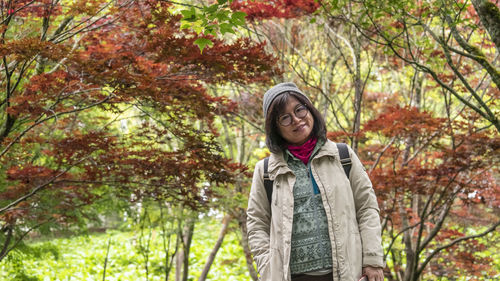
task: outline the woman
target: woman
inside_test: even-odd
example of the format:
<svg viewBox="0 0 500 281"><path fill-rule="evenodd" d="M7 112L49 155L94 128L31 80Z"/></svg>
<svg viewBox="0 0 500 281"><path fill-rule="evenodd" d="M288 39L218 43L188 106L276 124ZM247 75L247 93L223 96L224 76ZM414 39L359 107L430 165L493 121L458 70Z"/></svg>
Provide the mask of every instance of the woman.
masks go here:
<svg viewBox="0 0 500 281"><path fill-rule="evenodd" d="M271 203L268 199L264 185L264 160L259 161L255 168L247 212L248 219L247 223L249 243L262 280L268 281L337 280L359 280L364 274L372 281L383 281L382 267L384 267L378 204L370 180L356 155L349 147L349 153L352 164L348 179L339 160L339 154L336 144L326 139L326 130L325 123L321 115L306 96L292 83L282 83L275 86L265 93L263 104L267 145L271 153L268 164L268 174L273 183Z"/></svg>

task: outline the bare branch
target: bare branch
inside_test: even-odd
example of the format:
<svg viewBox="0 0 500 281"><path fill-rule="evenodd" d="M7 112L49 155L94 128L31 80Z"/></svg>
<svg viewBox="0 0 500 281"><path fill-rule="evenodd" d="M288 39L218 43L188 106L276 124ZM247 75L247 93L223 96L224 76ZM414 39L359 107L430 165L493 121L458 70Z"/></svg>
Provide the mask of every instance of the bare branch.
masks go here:
<svg viewBox="0 0 500 281"><path fill-rule="evenodd" d="M379 154L376 160L370 168L369 171L370 172L374 170L380 161L381 158L387 149L393 144L396 139L396 137L392 137L390 141L382 150Z"/></svg>
<svg viewBox="0 0 500 281"><path fill-rule="evenodd" d="M482 237L492 232L500 225L500 220L493 224L493 225L483 232L479 234L466 236L459 238L456 239L447 244L437 248L426 258L419 268L417 272L419 274L421 274L425 268L427 264L431 261L434 256L443 250L444 250L453 246L463 241L477 238Z"/></svg>

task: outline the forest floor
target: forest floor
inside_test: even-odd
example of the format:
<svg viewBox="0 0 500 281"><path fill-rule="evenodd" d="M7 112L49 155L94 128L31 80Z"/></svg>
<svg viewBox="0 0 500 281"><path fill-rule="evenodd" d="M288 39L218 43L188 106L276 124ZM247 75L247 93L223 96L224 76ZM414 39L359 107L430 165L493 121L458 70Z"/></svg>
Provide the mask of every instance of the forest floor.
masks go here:
<svg viewBox="0 0 500 281"><path fill-rule="evenodd" d="M147 246L146 239L141 239L139 231L126 231L110 230L83 235L55 238L29 242L18 251L11 252L4 262L0 263L0 280L18 281L81 280L103 280L105 260L108 254L105 280L138 280L165 280L165 253L160 229L154 229L143 237L151 237L149 244L149 251L144 250ZM251 280L247 269L243 251L239 243L239 239L233 231L226 236L209 273L207 280L243 281ZM190 255L189 280L198 280L207 258L216 240L221 223L213 219L203 219L196 225ZM169 281L174 279L175 268L171 269Z"/></svg>

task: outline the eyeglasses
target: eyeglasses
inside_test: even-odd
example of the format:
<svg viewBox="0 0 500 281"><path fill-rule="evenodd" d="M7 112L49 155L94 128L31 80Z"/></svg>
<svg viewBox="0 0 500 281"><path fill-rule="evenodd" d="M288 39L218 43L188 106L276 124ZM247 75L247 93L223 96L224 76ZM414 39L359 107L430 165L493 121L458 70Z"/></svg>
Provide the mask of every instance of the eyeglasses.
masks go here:
<svg viewBox="0 0 500 281"><path fill-rule="evenodd" d="M300 104L295 107L294 112L295 117L299 118L297 119L302 119L306 117L309 111L307 107L301 104ZM278 118L278 123L282 126L287 126L291 125L293 121L293 116L289 113L282 115Z"/></svg>

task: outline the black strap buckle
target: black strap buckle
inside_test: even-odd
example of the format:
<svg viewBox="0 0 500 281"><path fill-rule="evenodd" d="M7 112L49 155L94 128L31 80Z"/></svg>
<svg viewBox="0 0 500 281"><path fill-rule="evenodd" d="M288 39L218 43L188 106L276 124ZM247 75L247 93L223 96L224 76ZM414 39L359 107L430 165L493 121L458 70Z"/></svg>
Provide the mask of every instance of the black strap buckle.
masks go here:
<svg viewBox="0 0 500 281"><path fill-rule="evenodd" d="M351 165L352 163L350 158L346 158L344 159L340 159L341 164L344 166Z"/></svg>

